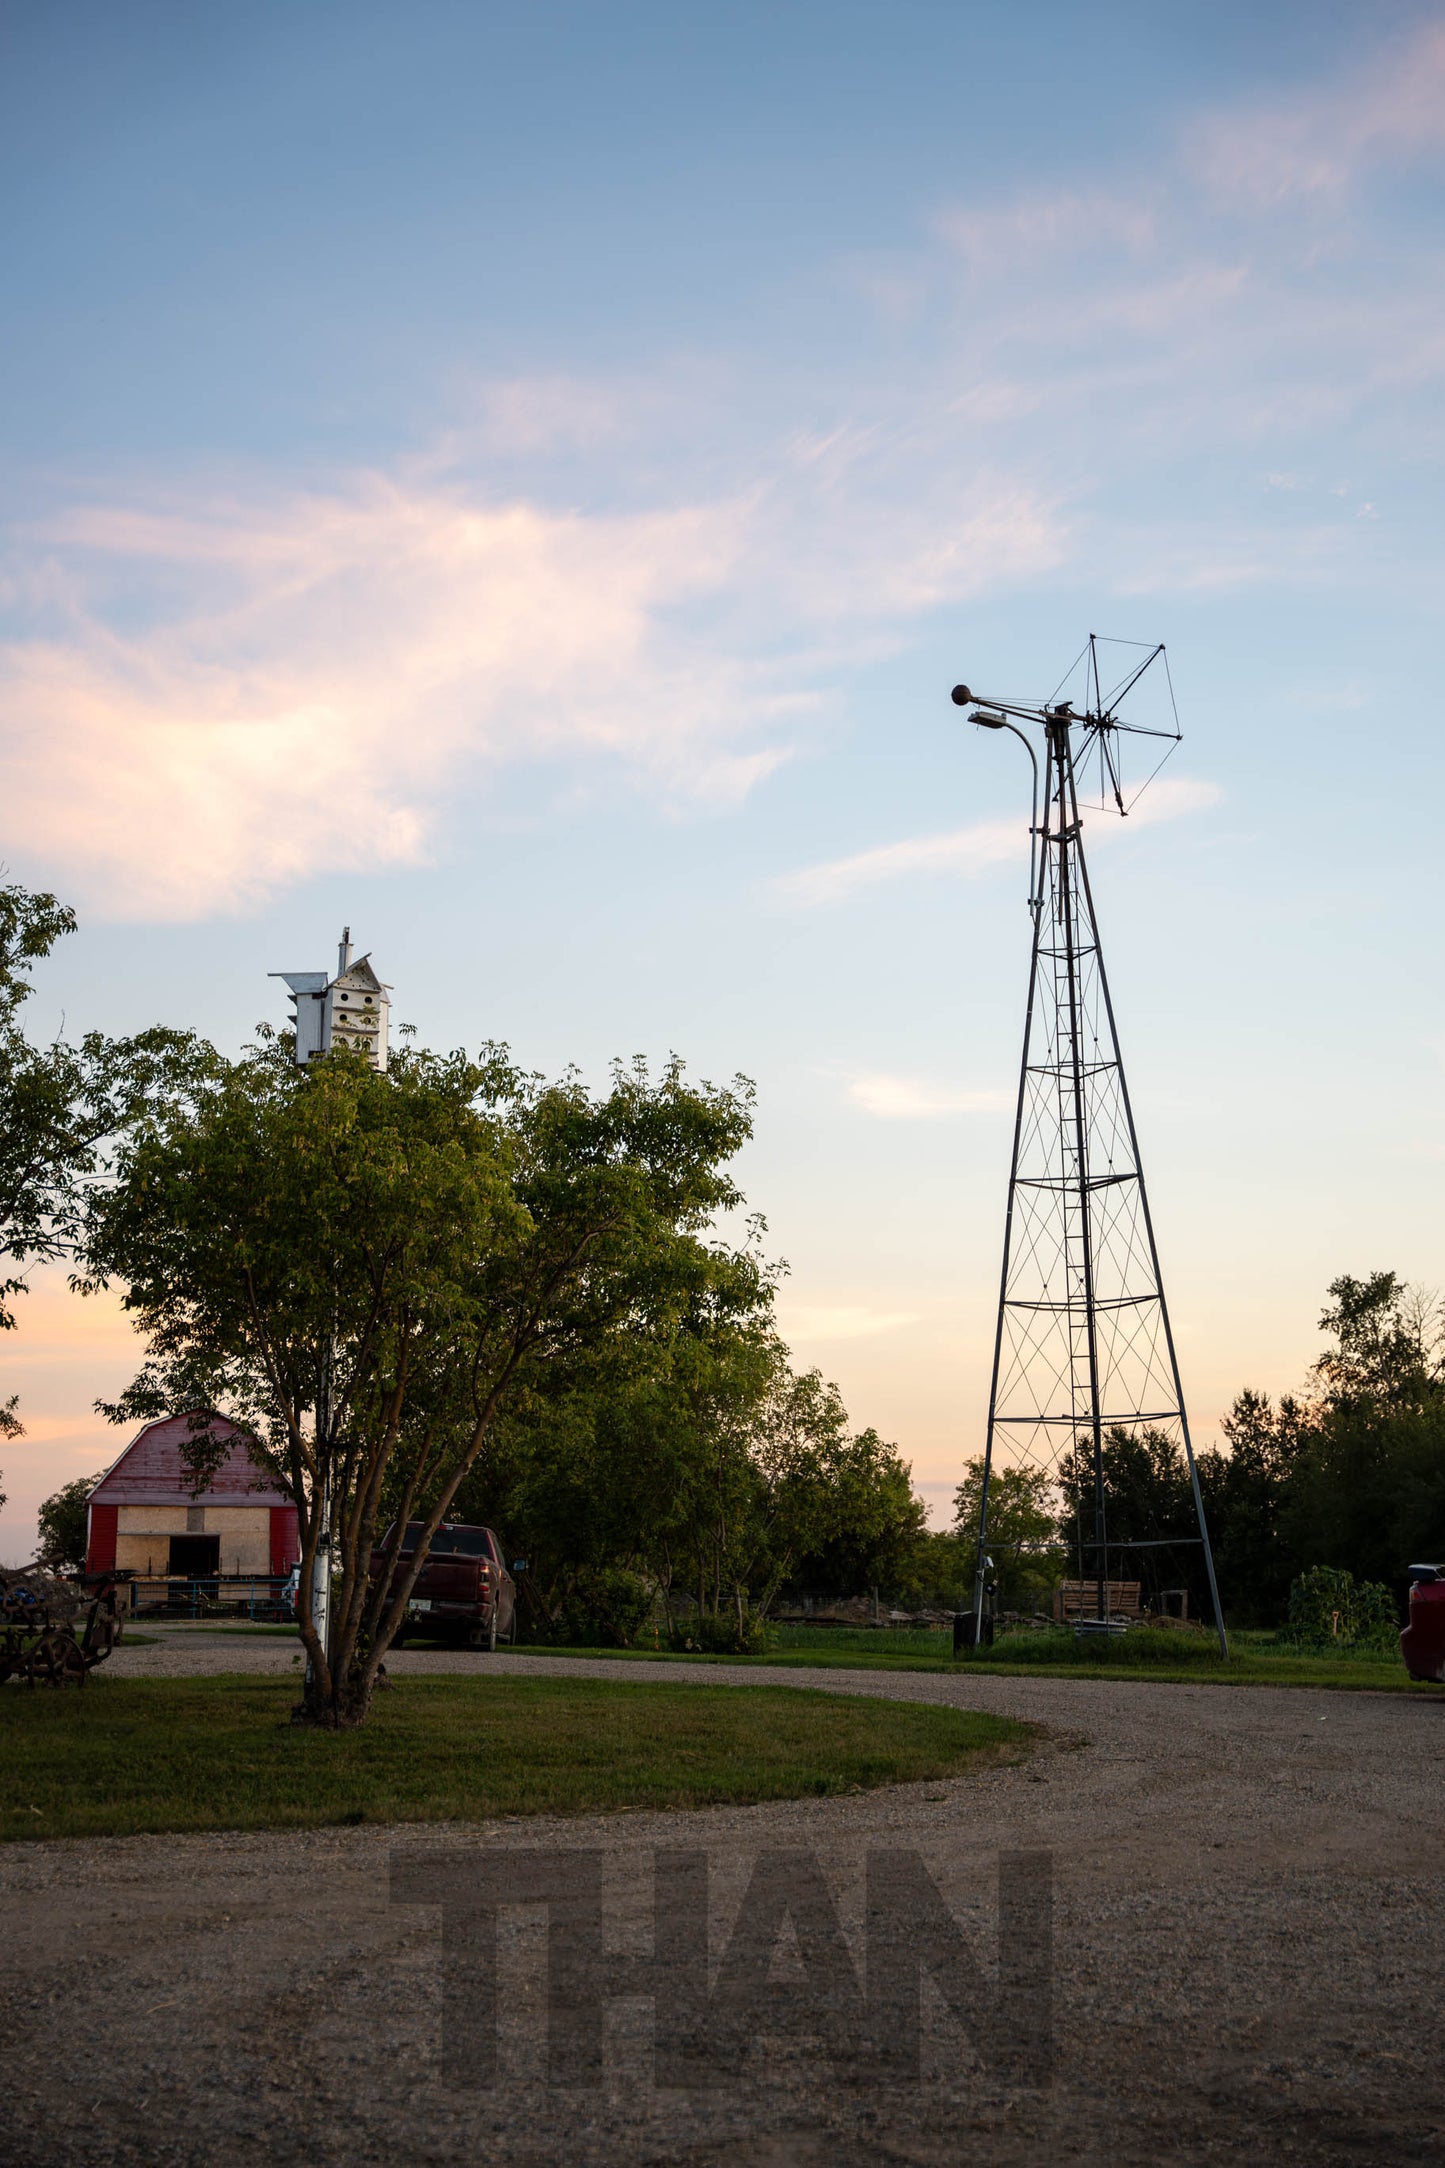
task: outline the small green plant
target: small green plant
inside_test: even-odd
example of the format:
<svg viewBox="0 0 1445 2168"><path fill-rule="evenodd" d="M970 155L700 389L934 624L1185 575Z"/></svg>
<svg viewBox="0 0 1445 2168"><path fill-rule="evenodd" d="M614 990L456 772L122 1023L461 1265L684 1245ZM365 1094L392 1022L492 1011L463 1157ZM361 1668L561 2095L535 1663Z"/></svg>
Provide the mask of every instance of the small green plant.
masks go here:
<svg viewBox="0 0 1445 2168"><path fill-rule="evenodd" d="M735 1613L723 1613L716 1616L700 1616L674 1626L669 1639L669 1647L674 1651L729 1655L758 1655L766 1653L775 1646L775 1635L764 1622L746 1611L740 1619Z"/></svg>
<svg viewBox="0 0 1445 2168"><path fill-rule="evenodd" d="M1385 1583L1356 1581L1348 1569L1317 1566L1295 1579L1290 1590L1287 1624L1283 1638L1296 1647L1318 1649L1337 1647L1385 1647L1392 1644L1399 1628L1393 1596Z"/></svg>

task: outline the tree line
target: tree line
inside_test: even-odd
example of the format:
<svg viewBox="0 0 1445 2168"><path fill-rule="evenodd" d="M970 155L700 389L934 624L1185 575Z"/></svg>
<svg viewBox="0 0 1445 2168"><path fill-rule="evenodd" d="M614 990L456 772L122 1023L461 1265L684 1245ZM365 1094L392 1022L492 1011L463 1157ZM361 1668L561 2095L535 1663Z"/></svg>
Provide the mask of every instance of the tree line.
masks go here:
<svg viewBox="0 0 1445 2168"><path fill-rule="evenodd" d="M122 1423L191 1408L226 1415L251 1437L255 1457L297 1500L305 1574L329 1532L342 1580L328 1646L302 1621L312 1664L300 1716L325 1725L360 1721L424 1553L397 1585L366 1570L383 1530L420 1519L428 1540L443 1518L488 1520L527 1563L524 1592L534 1630L572 1639L627 1640L644 1625L715 1647L746 1648L787 1596L879 1590L889 1601L956 1609L971 1600L979 1462L964 1470L952 1530L931 1532L897 1447L851 1426L835 1386L793 1368L772 1319L778 1272L730 1171L754 1117L751 1085L691 1083L681 1063L618 1065L604 1091L519 1070L504 1047L436 1055L405 1035L385 1076L348 1050L298 1069L289 1034L267 1031L235 1061L185 1031L30 1045L19 1021L29 969L75 921L54 897L0 889L0 1327L13 1330L29 1264L67 1257L80 1291L116 1284L147 1345L140 1372L104 1412ZM1440 1548L1445 1484L1445 1365L1439 1306L1385 1272L1334 1282L1321 1324L1331 1340L1299 1396L1241 1394L1198 1468L1227 1618L1277 1622L1297 1574L1320 1565L1399 1585L1410 1558ZM1003 1608L1039 1609L1068 1563L1075 1487L1018 1469L994 1471L989 1540ZM1113 1430L1104 1445L1111 1542L1149 1544L1192 1526L1188 1476L1177 1442L1160 1432ZM1196 1616L1207 1607L1198 1551L1137 1551L1147 1596L1184 1585ZM186 1449L198 1488L226 1448L202 1414ZM84 1505L75 1484L48 1503L47 1540L57 1554ZM15 1396L0 1401L0 1429L19 1431Z"/></svg>
<svg viewBox="0 0 1445 2168"><path fill-rule="evenodd" d="M1318 1327L1330 1337L1300 1392L1277 1401L1251 1388L1240 1392L1220 1426L1226 1443L1197 1454L1199 1483L1226 1620L1243 1627L1283 1622L1295 1581L1317 1568L1341 1569L1359 1582L1385 1584L1402 1603L1411 1564L1445 1555L1445 1312L1435 1296L1382 1271L1333 1281ZM1119 1545L1109 1572L1140 1579L1145 1602L1158 1603L1167 1587L1186 1589L1193 1617L1209 1616L1208 1584L1198 1547L1172 1540L1195 1531L1195 1509L1183 1445L1159 1429L1108 1431L1102 1450L1109 1541ZM1080 1517L1092 1530L1092 1470L1067 1470L1061 1486L1032 1470L995 1470L990 1484L989 1543L1003 1608L1027 1611L1040 1607L1062 1574L1078 1572L1075 1532ZM982 1460L971 1462L957 1493L953 1535L961 1546L959 1589L971 1589Z"/></svg>

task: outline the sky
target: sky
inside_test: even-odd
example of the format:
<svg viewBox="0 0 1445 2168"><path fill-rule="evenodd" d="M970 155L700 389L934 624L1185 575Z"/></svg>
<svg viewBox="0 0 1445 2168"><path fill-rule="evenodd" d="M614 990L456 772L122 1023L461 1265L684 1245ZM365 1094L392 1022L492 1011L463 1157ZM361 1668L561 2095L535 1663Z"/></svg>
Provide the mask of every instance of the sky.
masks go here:
<svg viewBox="0 0 1445 2168"><path fill-rule="evenodd" d="M507 1042L526 1067L604 1080L613 1057L682 1055L695 1075L757 1082L757 1126L740 1177L787 1271L779 1314L797 1359L839 1381L854 1421L896 1439L935 1510L981 1446L1028 946L1026 762L1011 741L971 730L947 697L955 680L1016 699L1046 695L1091 633L1167 644L1185 742L1126 824L1099 816L1085 834L1190 1408L1206 1442L1239 1388L1296 1389L1315 1355L1328 1281L1385 1267L1432 1287L1445 1278L1438 813L1445 786L1436 698L1445 358L1445 7L1410 3L739 0L725 8L505 1L37 7L0 0L0 862L75 904L82 924L38 975L31 1033L191 1025L231 1052L287 1011L273 971L326 967L346 922L426 1044ZM91 1405L129 1380L141 1351L113 1298L84 1301L41 1272L0 1355L28 1435L0 1448L0 1559L28 1556L38 1501L124 1444Z"/></svg>

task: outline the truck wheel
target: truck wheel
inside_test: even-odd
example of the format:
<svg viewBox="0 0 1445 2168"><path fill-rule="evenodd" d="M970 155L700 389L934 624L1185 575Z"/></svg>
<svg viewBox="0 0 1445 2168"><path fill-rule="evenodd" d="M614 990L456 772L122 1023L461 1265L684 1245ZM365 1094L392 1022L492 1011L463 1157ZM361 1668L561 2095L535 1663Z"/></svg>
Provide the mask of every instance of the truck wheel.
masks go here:
<svg viewBox="0 0 1445 2168"><path fill-rule="evenodd" d="M490 1653L494 1653L497 1645L496 1611L494 1606L490 1620L487 1624L478 1623L471 1627L467 1636L467 1645L474 1650L485 1650Z"/></svg>

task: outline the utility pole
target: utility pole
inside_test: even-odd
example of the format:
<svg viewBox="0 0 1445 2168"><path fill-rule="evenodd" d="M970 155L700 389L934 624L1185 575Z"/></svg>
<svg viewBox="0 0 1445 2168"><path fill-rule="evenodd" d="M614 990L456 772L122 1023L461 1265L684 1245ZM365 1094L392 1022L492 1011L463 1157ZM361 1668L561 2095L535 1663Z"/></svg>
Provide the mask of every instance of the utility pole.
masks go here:
<svg viewBox="0 0 1445 2168"><path fill-rule="evenodd" d="M319 1532L313 1561L309 1605L312 1627L329 1663L331 1654L330 1635L332 1561L331 1532L332 1489L331 1480L331 1456L333 1340L329 1334L321 1349L315 1426L318 1469L322 1477L319 1498ZM315 1665L308 1652L306 1672L307 1685L314 1683Z"/></svg>

